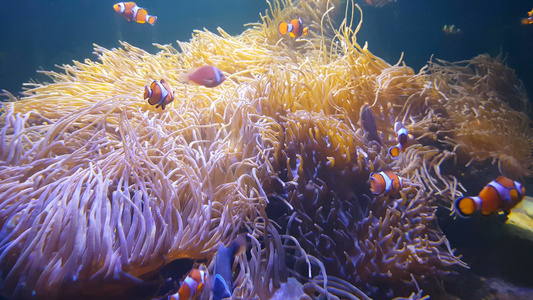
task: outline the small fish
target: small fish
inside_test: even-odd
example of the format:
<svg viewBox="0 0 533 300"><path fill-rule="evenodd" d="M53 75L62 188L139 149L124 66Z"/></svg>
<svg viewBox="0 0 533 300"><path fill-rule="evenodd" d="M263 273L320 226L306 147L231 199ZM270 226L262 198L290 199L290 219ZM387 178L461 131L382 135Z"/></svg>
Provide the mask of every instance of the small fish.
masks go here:
<svg viewBox="0 0 533 300"><path fill-rule="evenodd" d="M205 285L207 281L207 272L203 270L194 269L190 271L190 272L182 283L177 293L170 296L168 300L193 300L197 298L202 292Z"/></svg>
<svg viewBox="0 0 533 300"><path fill-rule="evenodd" d="M377 195L385 193L387 195L396 196L403 187L403 179L393 172L391 171L382 171L378 173L374 172L370 174L370 188L373 194Z"/></svg>
<svg viewBox="0 0 533 300"><path fill-rule="evenodd" d="M518 182L503 176L499 176L484 187L477 196L469 197L463 197L456 200L454 204L454 210L460 217L468 217L477 211L481 211L482 215L488 215L502 211L506 214L509 214L511 209L521 202L525 194L525 188Z"/></svg>
<svg viewBox="0 0 533 300"><path fill-rule="evenodd" d="M139 7L133 2L119 2L113 6L115 11L120 14L124 17L130 22L133 20L139 23L148 23L153 26L158 18L156 16L148 15L147 9Z"/></svg>
<svg viewBox="0 0 533 300"><path fill-rule="evenodd" d="M442 31L446 34L457 35L462 34L462 30L454 25L444 25L442 29Z"/></svg>
<svg viewBox="0 0 533 300"><path fill-rule="evenodd" d="M161 82L153 81L150 87L145 86L144 95L144 99L148 99L149 104L156 105L156 109L160 106L164 110L166 105L170 104L174 99L173 91L167 82L163 78L159 81Z"/></svg>
<svg viewBox="0 0 533 300"><path fill-rule="evenodd" d="M297 38L303 35L305 35L304 36L308 34L308 26L304 27L303 28L303 24L302 19L298 18L296 19L292 19L289 23L285 22L280 22L278 26L278 29L279 33L283 35L289 33L290 37L295 38Z"/></svg>
<svg viewBox="0 0 533 300"><path fill-rule="evenodd" d="M528 25L533 24L533 9L526 14L528 14L528 18L523 18L521 21L522 24L524 25Z"/></svg>
<svg viewBox="0 0 533 300"><path fill-rule="evenodd" d="M533 24L533 17L528 17L530 18L524 18L521 20L521 24L524 25L528 25Z"/></svg>
<svg viewBox="0 0 533 300"><path fill-rule="evenodd" d="M409 134L407 129L405 127L402 122L396 122L394 126L394 130L396 135L396 140L399 141L397 145L390 148L389 150L389 154L393 157L397 157L399 154L404 152L408 145L409 140L413 139L413 136Z"/></svg>
<svg viewBox="0 0 533 300"><path fill-rule="evenodd" d="M382 142L378 133L376 124L374 116L369 106L365 104L361 109L360 112L360 121L361 125L367 134L368 135L368 139L371 140L376 141L379 146L379 149L381 149Z"/></svg>
<svg viewBox="0 0 533 300"><path fill-rule="evenodd" d="M189 82L191 81L199 85L202 85L206 87L215 87L219 85L225 81L226 77L216 66L205 66L191 69L188 73L181 74L179 79L183 82Z"/></svg>
<svg viewBox="0 0 533 300"><path fill-rule="evenodd" d="M227 248L221 243L217 252L214 270L213 285L213 300L219 300L231 297L233 288L232 269L234 256L238 255L246 251L246 243L245 238L241 235L234 240Z"/></svg>

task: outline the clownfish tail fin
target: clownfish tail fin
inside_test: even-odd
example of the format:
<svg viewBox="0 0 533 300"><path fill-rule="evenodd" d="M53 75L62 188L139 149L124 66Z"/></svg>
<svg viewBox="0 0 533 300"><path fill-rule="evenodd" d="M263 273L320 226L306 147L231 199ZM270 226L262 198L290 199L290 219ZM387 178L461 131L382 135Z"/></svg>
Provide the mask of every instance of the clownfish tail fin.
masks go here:
<svg viewBox="0 0 533 300"><path fill-rule="evenodd" d="M463 218L469 218L473 213L479 209L475 199L474 198L476 197L461 197L454 202L453 209L455 213L459 216Z"/></svg>
<svg viewBox="0 0 533 300"><path fill-rule="evenodd" d="M396 146L394 146L389 149L389 153L393 158L398 157L401 152L400 146L398 145Z"/></svg>
<svg viewBox="0 0 533 300"><path fill-rule="evenodd" d="M148 15L147 18L147 22L151 25L153 26L155 23L157 19L157 16Z"/></svg>
<svg viewBox="0 0 533 300"><path fill-rule="evenodd" d="M287 23L282 21L278 25L278 30L280 34L287 34L288 30L289 32L289 27Z"/></svg>
<svg viewBox="0 0 533 300"><path fill-rule="evenodd" d="M144 88L145 88L144 93L144 99L146 99L150 97L151 95L151 91L148 87L148 86L145 85Z"/></svg>

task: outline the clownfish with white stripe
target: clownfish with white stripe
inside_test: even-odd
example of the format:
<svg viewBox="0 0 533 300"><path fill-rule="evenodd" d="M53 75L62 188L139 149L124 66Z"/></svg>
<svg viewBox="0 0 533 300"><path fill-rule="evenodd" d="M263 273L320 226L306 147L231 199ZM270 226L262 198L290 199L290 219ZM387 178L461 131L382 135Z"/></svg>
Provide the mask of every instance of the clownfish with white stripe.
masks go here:
<svg viewBox="0 0 533 300"><path fill-rule="evenodd" d="M383 171L379 172L374 172L370 174L370 189L374 195L384 194L392 196L396 196L403 187L403 179L393 172L391 171Z"/></svg>
<svg viewBox="0 0 533 300"><path fill-rule="evenodd" d="M288 33L290 37L295 38L297 38L303 35L305 35L304 36L308 34L308 26L303 27L303 23L301 19L297 18L298 19L293 19L289 22L280 22L278 26L278 30L280 34L284 35Z"/></svg>
<svg viewBox="0 0 533 300"><path fill-rule="evenodd" d="M147 23L151 25L154 25L158 17L151 15L150 16L145 8L138 7L135 2L119 2L113 6L115 11L124 17L130 22L133 20L139 23Z"/></svg>
<svg viewBox="0 0 533 300"><path fill-rule="evenodd" d="M168 300L193 300L197 298L202 292L205 285L206 285L208 273L204 270L194 269L189 272L189 273L185 279L182 283L177 293L170 296Z"/></svg>
<svg viewBox="0 0 533 300"><path fill-rule="evenodd" d="M217 67L208 65L202 67L194 68L188 71L188 73L184 73L180 75L180 81L185 82L192 82L196 84L205 86L206 87L215 87L219 85L224 82L226 78L224 74Z"/></svg>
<svg viewBox="0 0 533 300"><path fill-rule="evenodd" d="M518 182L503 176L499 176L494 180L488 183L480 192L478 196L464 197L457 199L454 204L454 211L460 216L466 218L470 216L477 211L481 211L481 214L486 216L503 211L505 214L509 214L511 209L518 205L524 197L525 193L525 188Z"/></svg>
<svg viewBox="0 0 533 300"><path fill-rule="evenodd" d="M163 79L162 78L159 82L154 80L150 86L151 87L145 86L144 95L144 99L148 99L148 103L152 105L156 105L156 109L160 106L164 110L166 105L170 104L174 99L173 91L168 83Z"/></svg>
<svg viewBox="0 0 533 300"><path fill-rule="evenodd" d="M390 148L389 150L389 154L393 157L397 157L401 153L403 153L408 146L408 142L413 139L412 135L408 133L408 131L405 127L402 122L396 122L394 126L395 136L396 134L396 139L399 143L397 145Z"/></svg>

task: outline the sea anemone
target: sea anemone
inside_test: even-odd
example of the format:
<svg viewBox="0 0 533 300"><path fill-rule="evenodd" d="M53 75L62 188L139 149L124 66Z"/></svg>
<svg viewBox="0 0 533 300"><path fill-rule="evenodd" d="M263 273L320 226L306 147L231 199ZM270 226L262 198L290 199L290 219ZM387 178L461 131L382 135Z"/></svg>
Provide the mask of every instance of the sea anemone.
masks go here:
<svg viewBox="0 0 533 300"><path fill-rule="evenodd" d="M274 1L268 14L238 37L223 32L195 31L190 42L178 42L180 51L169 45L155 45L160 51L154 55L124 42L116 50L94 46L99 62L88 60L62 66L60 72L46 71L52 83L26 83L22 97L3 103L0 121L0 272L3 295L15 298L126 297L128 291L172 261L183 258L206 261L211 272L217 244L229 242L244 232L250 242L248 254L237 257L234 297L269 298L291 276L302 282L307 296L398 297L424 298L420 288L430 287L466 265L454 253L436 221L436 204L450 205L462 192L461 177L449 165L492 159L505 175L532 176L530 151L533 144L527 115L516 110L526 107L523 88L506 78L513 74L499 62L484 56L473 59L469 64L431 63L417 74L400 60L393 66L358 44L356 35L363 22L354 23L359 6L348 0L342 21L335 18L343 13L340 1ZM213 89L181 83L178 76L195 65L215 65L228 76L226 82ZM407 182L398 198L370 193L368 181L371 171L393 170ZM174 90L175 100L162 112L141 99L143 86L163 78ZM296 40L278 36L277 23L291 19L295 12L312 27L308 36ZM394 143L393 123L402 120L416 138L398 160L386 152ZM362 109L373 115L381 142L369 140L360 119ZM499 142L482 142L490 130L497 133ZM480 114L498 118L492 123L479 118ZM523 147L501 145L519 141Z"/></svg>
<svg viewBox="0 0 533 300"><path fill-rule="evenodd" d="M446 115L449 120L447 125L450 129L449 134L443 134L443 142L453 146L456 153L461 155L460 160L469 163L490 160L497 165L501 173L511 178L517 179L533 176L533 135L531 131L531 121L527 114L530 109L529 102L522 82L518 80L513 70L504 65L501 57L492 58L487 55L480 55L468 61L453 63L442 62L429 64L428 70L430 75L442 96L446 98L443 102Z"/></svg>

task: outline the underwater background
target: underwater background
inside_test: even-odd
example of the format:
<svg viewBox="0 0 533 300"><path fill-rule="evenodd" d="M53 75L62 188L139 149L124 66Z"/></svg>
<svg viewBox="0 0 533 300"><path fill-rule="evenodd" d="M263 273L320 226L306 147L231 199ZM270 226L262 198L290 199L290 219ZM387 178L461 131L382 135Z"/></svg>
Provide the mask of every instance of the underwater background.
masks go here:
<svg viewBox="0 0 533 300"><path fill-rule="evenodd" d="M72 61L78 61L82 62L87 58L96 61L105 56L114 57L110 60L118 59L111 54L105 49L120 48L126 48L132 55L121 53L126 61L129 55L133 61L139 61L138 57L145 57L145 55L135 48L139 48L155 56L163 49L154 47L152 43L165 44L172 44L173 48L180 49L176 45L176 41L187 42L191 39L194 30L203 30L204 28L211 32L216 33L218 27L222 28L225 32L231 36L239 36L247 27L243 24L260 22L259 12L265 16L265 11L269 9L269 4L261 0L241 0L219 1L169 1L155 0L137 1L137 4L148 9L150 14L156 15L158 19L154 27L147 24L138 24L134 22L128 22L111 8L115 1L98 1L81 0L77 1L52 1L48 2L36 1L2 1L3 11L8 12L0 21L0 61L0 89L8 91L16 97L21 97L20 93L23 89L22 84L26 82L35 81L39 83L44 82L49 82L51 78L35 71L38 70L51 70L59 72L55 65L72 64ZM527 16L527 12L533 9L533 1L517 0L503 1L440 1L408 0L399 0L393 3L390 3L381 7L374 7L367 4L363 1L354 1L362 7L364 17L364 21L360 30L357 34L357 41L362 47L367 41L369 50L377 57L381 58L389 64L393 65L397 63L403 55L403 61L407 67L413 68L415 74L428 63L431 57L451 62L469 60L478 55L486 53L493 57L497 57L500 53L504 59L504 64L515 71L517 76L524 84L523 88L527 91L528 98L527 100L531 105L533 88L533 25L522 25L519 21ZM357 288L353 288L347 285L346 287L349 292L356 296L356 299L366 299L365 296L359 295L357 289L361 289L366 294L375 299L390 299L393 297L409 297L404 299L424 299L424 295L430 294L433 299L530 299L533 295L533 276L530 271L533 264L533 259L530 254L533 250L533 241L531 233L533 223L530 219L526 221L525 225L521 224L521 228L517 230L518 234L509 232L515 229L509 229L506 223L507 217L502 215L486 217L477 216L471 219L452 219L449 215L450 213L449 208L444 205L441 198L430 196L431 200L431 205L435 205L439 207L435 214L435 219L425 220L422 216L423 222L427 222L429 230L423 231L430 244L429 250L424 249L424 251L435 251L432 247L433 243L437 243L444 234L452 248L457 250L448 252L444 250L441 257L443 261L438 262L433 258L429 258L430 262L427 269L423 268L408 272L412 272L418 281L422 281L423 274L435 271L438 283L432 282L423 284L424 293L410 294L417 292L418 284L415 289L413 284L410 287L391 285L390 291L388 285L383 282L387 282L387 278L382 282L380 279L386 278L388 275L382 270L386 267L377 268L374 272L370 269L358 270L360 274L381 272L378 279L373 278L370 274L367 279L362 277L365 275L360 275L361 278L355 276L349 280L351 284L355 284ZM308 143L303 135L306 133L307 127L312 128L322 128L321 122L313 123L304 115L286 116L279 112L275 112L276 103L282 103L281 100L272 104L266 105L267 109L260 105L266 115L283 115L279 118L288 124L283 124L295 132L289 131L289 136L287 139L287 153L283 153L281 158L275 155L275 161L287 159L287 164L279 163L281 171L276 173L279 177L278 182L282 182L285 184L283 188L279 187L276 182L271 182L265 179L263 189L268 189L277 196L267 195L270 201L269 205L266 209L266 214L274 220L279 223L282 228L287 228L287 236L290 230L292 221L285 219L285 215L290 215L283 203L287 202L296 207L301 206L299 195L306 199L314 197L305 193L310 193L305 183L294 190L288 191L285 190L285 185L290 186L289 182L293 183L297 181L296 176L292 179L290 164L292 158L292 165L296 158L302 159L299 155L303 156L306 163L315 160L304 156L309 155L307 150L299 152L299 149L295 145ZM364 185L368 182L369 168L361 173L361 170L346 172L357 177L356 182L350 181L343 181L344 175L338 177L334 174L319 174L320 179L312 184L324 180L335 191L335 180L340 181L339 186L354 184L358 190L365 190L364 196L358 194L355 198L368 200L370 203L364 204L368 207L374 207L376 215L379 215L379 221L369 221L370 225L360 220L363 216L357 214L361 213L358 208L353 208L352 206L344 207L342 203L338 198L346 197L351 199L352 195L348 192L343 195L342 188L338 186L339 194L325 196L321 194L320 197L324 197L326 202L332 199L332 203L340 207L330 208L333 216L335 210L347 212L348 217L342 215L342 213L338 213L339 222L338 227L347 226L347 232L359 232L362 226L363 228L375 226L381 228L383 222L389 217L399 224L403 224L401 218L408 219L406 216L416 215L420 211L414 212L410 210L421 210L424 214L431 215L431 210L433 206L423 204L419 204L420 208L414 208L404 203L395 204L393 200L380 196L371 201L369 197L368 187ZM487 177L498 175L498 167L489 167L490 163L481 163L475 167L480 169L463 169L455 171L450 165L444 164L441 166L439 161L439 166L444 174L446 173L444 181L448 182L450 173L460 179L462 184L468 192L475 191L468 194L475 194L488 182ZM393 166L394 170L401 170L400 165L410 170L414 168L407 160L400 163L394 162L389 157L383 158L386 153L384 149L380 155L370 154L376 148L372 141L368 141L362 138L362 134L355 129L354 132L342 137L344 140L338 144L345 145L342 143L351 138L356 137L358 146L368 152L374 164L376 169L385 169L385 166ZM137 286L133 287L125 285L129 291L125 296L112 287L109 290L118 294L117 298L126 298L135 295L142 299L166 299L165 294L175 290L176 286L159 288L156 292L152 286L147 294L138 291L143 289ZM234 233L229 239L227 232L213 234L214 237L209 242L209 246L202 248L195 248L190 252L201 253L201 257L197 260L204 263L210 263L213 256L213 248L217 245L214 241L230 242L234 237ZM259 250L255 249L251 250L252 254L249 253L240 259L240 273L250 272L254 274L261 273L261 269L266 274L273 271L266 268L264 270L259 268L255 270L246 263L241 261L253 261L258 258L254 256L253 251L257 251L256 255L263 258L267 252L261 252L261 246ZM531 165L524 164L524 174L519 174L513 179L520 180L525 187L527 196L531 196L533 189L533 183L531 175ZM304 276L306 271L298 257L298 250L288 247L291 258L287 259L287 263L294 272ZM132 82L124 82L120 81L123 85L117 88L122 94L131 94L140 96L142 92L142 88L128 90L132 86L147 84L147 82L143 82L137 78L132 78ZM178 267L171 265L161 270L162 276L166 276L171 277L165 272L175 272L167 270L174 268L179 269L178 276L174 274L173 277L176 282L190 269L193 263L190 259L182 258L188 262L184 262ZM522 116L526 115L530 118L520 124L519 128L524 130L525 141L531 143L531 106L523 106L528 108L523 110L518 109ZM242 290L236 290L235 293L242 297L264 295L272 296L273 292L264 287L268 291L262 291L257 287L249 287L244 284ZM2 228L0 232L0 237L5 238L11 231L15 232L13 228L19 228L12 224L16 218L6 217L0 219L0 224ZM105 114L106 109L113 111L117 110L117 106L106 100L101 108L90 110L91 119L94 113L96 123L101 121L96 115ZM425 143L423 139L421 143L427 146L436 147L440 150L445 149L450 151L454 147L450 147L443 142L445 139L440 136L433 141ZM417 125L411 124L413 132L418 136L422 136L425 131L431 131L435 124L427 125L423 121L421 125ZM324 241L318 241L316 249L317 253L310 253L324 261L330 262L331 257L320 257L320 252L327 252L331 246L320 244ZM215 140L214 133L198 131L196 132L184 134L186 141L195 140L197 132L207 140L211 138ZM14 263L4 257L0 257L1 266L4 271L0 272L0 276L8 277L5 270L13 268ZM235 122L230 119L225 119L220 122L227 122L228 126L243 127L252 125L245 123L252 121L240 120ZM461 33L453 34L446 34L443 30L444 25L453 25L461 29ZM425 195L417 194L410 189L408 199L414 203L419 203ZM453 191L444 192L441 196L447 200L456 196L457 191L446 186L439 185L439 188L447 189L452 189ZM320 292L318 286L325 283L320 277L316 277L315 286L311 287L316 295L327 295ZM445 278L450 270L456 271L460 274L451 281L438 281L442 278ZM187 58L194 62L194 59L204 62L205 56L209 55L205 53L196 54L197 49L202 49L199 47L194 51L190 50L195 53L192 58ZM388 207L397 206L401 207L406 206L403 210L398 209L403 213L402 218L397 217L401 214L389 213ZM329 220L321 220L328 225L320 230L320 235L324 235L322 230L328 234L335 231L334 228L328 228L328 226L333 226ZM14 251L7 238L4 240L0 240L0 249ZM352 219L361 221L360 225L355 229L345 224L345 219ZM145 125L150 128L160 126L169 120L162 118L162 123L150 123L145 120L139 123ZM312 251L313 245L309 240L301 239L302 247L308 252ZM518 211L523 212L523 215L532 217L533 213L531 206L523 206ZM426 148L417 148L408 153L413 157L422 156L421 152L428 151ZM4 179L5 186L0 185L0 193L8 194L7 179L0 174L0 182ZM258 233L252 230L250 234L257 238L257 244L263 246L265 242L261 238L263 233ZM359 109L364 110L358 103L357 108L352 109L357 113L351 112L347 114L354 120L359 118ZM378 130L383 131L382 135L387 136L391 139L394 134L393 129L384 129L382 125ZM206 92L204 94L214 98L219 97L229 97L228 94L213 92ZM16 167L16 163L10 163L6 161L12 158L7 155L1 156L5 163L2 168L8 169L7 165ZM8 216L9 207L6 203L4 207L0 202L0 210L2 217ZM390 122L392 118L381 120L379 112L373 111L376 116L378 125ZM300 209L307 212L315 212L318 206L307 207L304 203ZM173 250L185 251L185 257L191 256L184 246L180 245L173 248L169 246ZM237 155L223 158L231 162L237 161L244 158ZM0 124L6 128L16 128L12 130L16 132L17 126L5 121ZM320 161L322 158L326 161L332 157L337 158L337 164L339 164L339 156L335 153L329 153L328 159L321 157L316 160ZM271 178L270 170L266 171L261 169L258 176L264 175L263 178ZM295 52L298 58L300 45L294 46L290 41L286 41ZM244 208L238 207L236 215L243 216L248 216L246 212L241 212L250 208ZM245 97L252 98L258 95L268 98L265 94L248 92ZM196 208L191 208L183 204L181 208L186 213L194 212ZM197 125L195 122L202 124L206 120L196 117L198 119L192 120L187 120L183 123L191 122ZM251 191L244 188L249 198L255 197L261 198L255 194L255 190ZM281 255L277 251L284 247L279 247L277 244L273 246L271 251L276 254L272 256ZM51 91L51 99L46 108L46 112L53 109L53 96ZM405 281L410 279L409 275L401 274L396 281ZM326 141L335 125L330 124L326 131ZM163 61L173 55L177 55L169 49L167 55L159 59ZM40 90L37 86L37 90L33 93L38 96L42 93L42 95L46 95L47 91ZM445 126L451 126L445 121L439 120L434 122L440 124L447 123L444 126L446 130L453 130ZM154 280L156 276L151 269L147 281ZM345 283L337 283L333 278L333 285L337 288L343 287ZM67 298L73 295L66 293L54 296L60 298ZM346 145L346 152L355 153L360 153ZM12 291L12 286L9 286L10 291L1 293L9 299L9 296ZM65 132L71 133L78 129L77 124ZM405 176L415 181L412 174L405 170ZM83 119L83 115L81 110L74 110L78 114L79 120ZM531 163L531 157L527 157L519 162ZM355 30L359 16L356 11L355 23L352 29ZM476 146L485 145L484 141L475 140ZM132 106L138 105L133 103L139 99L130 100L126 103ZM153 107L148 109L143 108L138 110L144 112L148 111L153 113ZM304 127L303 133L297 133L298 129L302 123ZM227 198L238 197L228 192L224 191L220 196L225 193L229 195ZM333 263L325 268L329 270L335 269L335 264ZM38 123L37 128L40 123L36 121L35 124L29 122L26 126L29 128ZM14 168L9 170L10 174L17 174L18 171ZM179 95L183 92L184 97L194 97L181 90ZM441 250L448 242L435 246ZM166 70L157 70L166 75L172 71ZM252 171L239 169L240 172L252 174ZM269 124L265 125L269 130L277 126ZM476 157L473 151L469 150L468 156ZM90 298L93 296L89 293L80 298ZM121 120L120 118L111 122L113 126ZM146 142L160 145L149 138ZM261 91L264 86L259 83L257 90ZM28 167L28 174L33 174L34 170ZM295 228L291 235L297 236L298 232ZM95 50L93 43L103 48ZM531 197L526 197L527 201L523 201L531 204ZM313 274L317 273L317 267L313 265ZM127 133L133 135L141 133L137 132L130 131ZM372 253L372 247L368 247L365 251ZM120 192L120 184L116 184L115 188ZM143 263L136 262L142 267L134 266L142 270ZM310 181L317 179L306 173L306 176L311 177ZM1 113L11 116L11 112L7 113L7 110ZM184 129L178 125L179 129L171 127L177 131ZM8 134L17 135L12 133L11 129L7 129ZM275 299L289 299L282 296L277 296L281 298L272 298ZM258 157L262 155L268 156L270 153L261 153ZM312 105L311 108L305 108L309 111L314 111ZM298 120L292 123L291 116ZM405 71L406 77L413 75ZM22 294L15 294L30 298L22 292ZM197 189L204 189L204 186L199 185ZM339 252L341 256L350 251L346 250L348 252ZM412 86L406 85L405 89L408 90ZM74 283L68 281L67 285L71 284L76 287ZM312 225L306 229L313 231ZM352 160L346 165L355 164ZM302 10L302 16L308 13ZM487 132L494 129L487 127ZM139 270L140 275L147 275ZM240 276L237 280L245 281ZM168 136L174 136L174 133L169 133ZM126 42L128 45L123 44L118 41ZM240 113L239 109L235 109L236 113ZM318 113L314 117L323 116ZM225 215L226 211L220 213L220 215ZM346 255L347 257L355 254L351 253ZM332 260L339 259L336 255ZM262 132L261 134L273 138L266 134ZM321 190L314 185L315 190ZM438 73L437 67L433 72ZM382 203L375 199L384 200ZM12 281L15 276L8 278ZM258 38L254 43L262 40ZM87 69L86 72L90 74L91 71ZM68 108L70 105L62 103ZM136 194L130 190L132 196ZM361 233L360 240L364 240ZM378 104L387 107L387 104ZM485 135L486 138L490 138L490 135ZM351 159L354 160L360 159L360 157ZM293 10L291 16L295 17ZM281 57L286 54L279 53ZM415 176L418 181L419 174ZM89 179L84 178L85 181L89 182ZM217 218L221 218L219 215L215 214ZM265 38L265 43L270 42ZM193 231L198 228L193 226ZM319 139L319 135L317 132L317 140ZM289 141L291 137L295 141ZM441 158L445 161L449 158ZM399 229L404 225L398 225ZM377 228L374 232L380 232ZM335 294L340 297L343 294ZM150 152L151 158L154 153ZM224 200L217 199L222 203ZM50 119L56 121L52 116ZM493 154L493 165L495 159ZM342 171L337 170L340 175ZM212 268L210 265L209 269L211 272ZM190 49L195 48L189 45ZM509 141L503 138L502 141ZM140 169L142 166L135 166ZM252 182L251 187L256 183ZM258 263L263 269L264 266ZM306 53L307 49L301 53ZM185 68L181 64L180 68ZM277 80L281 79L273 76ZM324 114L334 114L330 112ZM223 117L228 117L224 113ZM265 141L270 141L267 137ZM341 147L341 152L345 149ZM164 168L169 168L166 164ZM145 205L144 202L139 207ZM20 207L20 212L24 209ZM308 234L303 234L306 238ZM284 246L288 243L284 241ZM263 283L265 287L269 285ZM31 88L36 87L32 84ZM469 173L466 175L461 172ZM365 207L361 208L364 212ZM467 263L468 268L464 267ZM98 94L96 98L101 97ZM203 109L205 107L198 105ZM337 125L341 127L343 131L344 127ZM128 131L122 128L120 130ZM319 222L313 219L313 222ZM413 232L419 232L414 229ZM162 250L157 248L153 250ZM339 274L333 274L339 277ZM283 86L282 82L279 86ZM447 153L445 150L441 152ZM88 168L84 164L84 168ZM462 192L466 195L466 191ZM287 238L283 236L281 239ZM176 257L180 257L181 253ZM21 283L17 283L19 287ZM4 288L1 284L0 288ZM274 69L273 73L277 72ZM177 83L177 80L172 81ZM323 110L328 112L328 109ZM267 146L266 149L271 149ZM420 153L415 152L420 150ZM295 172L293 167L292 172ZM513 172L509 171L510 175ZM298 216L295 219L302 217ZM272 231L272 228L267 229ZM364 258L359 259L364 261ZM398 275L395 272L394 276ZM40 99L36 97L37 101ZM281 95L280 97L285 100ZM275 121L282 123L278 120ZM188 194L187 196L193 197ZM379 202L378 204L373 202Z"/></svg>
<svg viewBox="0 0 533 300"><path fill-rule="evenodd" d="M118 46L119 39L152 53L156 51L152 43L167 44L190 39L192 30L206 28L212 31L220 27L232 35L241 33L245 28L244 24L258 22L258 13L264 13L268 6L263 0L191 1L173 1L147 0L142 3L160 18L155 27L126 22L111 9L115 1L89 0L74 1L58 0L48 2L24 0L20 1L1 1L6 14L0 21L0 88L16 93L20 91L22 83L31 78L42 79L34 70L40 69L49 70L58 65L91 57L93 42L107 48ZM359 34L359 39L368 42L374 53L390 63L396 62L403 51L406 64L417 71L432 57L449 61L461 61L485 53L495 57L501 52L507 59L507 63L524 83L529 94L533 93L533 50L532 26L521 25L520 21L532 7L533 1L523 0L464 1L458 0L401 0L381 7L364 6L364 1L359 2L365 8L365 23ZM441 28L446 25L455 25L464 32L459 35L446 35Z"/></svg>

